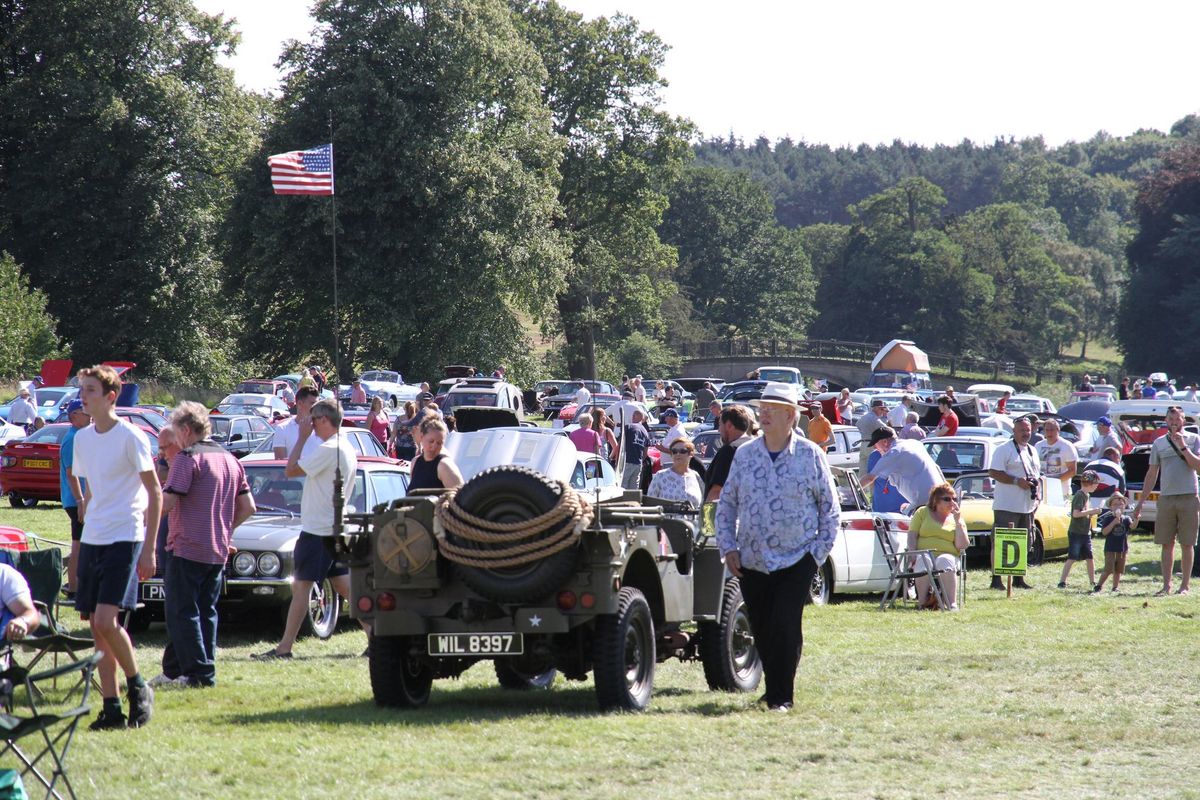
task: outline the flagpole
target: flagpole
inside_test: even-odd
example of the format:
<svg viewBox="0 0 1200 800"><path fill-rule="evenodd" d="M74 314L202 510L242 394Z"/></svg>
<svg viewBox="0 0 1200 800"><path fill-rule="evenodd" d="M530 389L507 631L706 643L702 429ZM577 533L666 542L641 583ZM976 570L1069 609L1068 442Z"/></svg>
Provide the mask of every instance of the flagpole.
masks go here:
<svg viewBox="0 0 1200 800"><path fill-rule="evenodd" d="M330 195L333 283L333 304L334 366L335 380L334 401L340 407L339 391L341 378L340 355L340 322L337 257L336 172L334 165L333 130L332 109L328 113L331 189ZM339 424L335 433L338 452L335 464L333 503L334 517L332 534L336 538L343 533L344 486L341 465L340 431L342 426Z"/></svg>

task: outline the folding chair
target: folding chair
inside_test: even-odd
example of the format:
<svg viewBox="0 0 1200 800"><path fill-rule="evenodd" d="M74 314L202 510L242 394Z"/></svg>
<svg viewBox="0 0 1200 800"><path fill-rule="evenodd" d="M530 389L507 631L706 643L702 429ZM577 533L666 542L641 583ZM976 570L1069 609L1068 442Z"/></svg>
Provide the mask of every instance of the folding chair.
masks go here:
<svg viewBox="0 0 1200 800"><path fill-rule="evenodd" d="M89 714L88 696L96 666L103 656L98 652L85 659L34 674L21 667L11 667L0 675L0 686L7 686L6 713L0 713L0 735L5 743L0 758L12 752L23 766L21 771L22 779L32 774L46 789L46 798L62 799L64 795L58 788L60 784L67 797L76 798L75 793L67 775L65 762L79 722ZM36 686L74 672L80 672L78 684L83 687L80 703L74 706L69 705L71 693L53 703L45 703L47 692ZM17 685L23 685L28 715L16 714L15 697ZM30 741L23 750L18 743L27 737ZM35 754L33 747L40 748Z"/></svg>
<svg viewBox="0 0 1200 800"><path fill-rule="evenodd" d="M47 654L54 656L54 663L58 664L58 655L65 654L71 661L78 661L87 650L94 648L94 640L90 637L71 635L59 620L56 613L63 579L62 552L57 548L19 552L6 551L0 554L0 558L5 559L25 577L30 587L32 598L41 618L41 624L25 638L14 644L23 650L35 653L25 668L32 671Z"/></svg>
<svg viewBox="0 0 1200 800"><path fill-rule="evenodd" d="M935 558L931 549L917 550L897 550L890 537L886 523L881 518L876 518L876 534L886 562L891 572L888 587L884 594L879 607L881 610L894 605L897 600L907 601L907 581L921 577L927 577L939 601L939 608L947 610L951 607L952 599L948 597L939 578L945 571L934 566ZM914 564L909 566L910 557ZM922 554L925 558L916 558Z"/></svg>

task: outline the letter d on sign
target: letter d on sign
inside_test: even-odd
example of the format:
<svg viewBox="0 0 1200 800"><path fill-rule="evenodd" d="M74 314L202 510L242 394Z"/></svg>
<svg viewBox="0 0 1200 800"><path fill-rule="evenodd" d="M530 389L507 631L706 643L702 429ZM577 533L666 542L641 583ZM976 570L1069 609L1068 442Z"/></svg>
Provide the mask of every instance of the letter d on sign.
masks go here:
<svg viewBox="0 0 1200 800"><path fill-rule="evenodd" d="M1015 542L1011 541L1002 541L1001 567L1005 569L1014 569L1018 566L1020 553L1019 545Z"/></svg>

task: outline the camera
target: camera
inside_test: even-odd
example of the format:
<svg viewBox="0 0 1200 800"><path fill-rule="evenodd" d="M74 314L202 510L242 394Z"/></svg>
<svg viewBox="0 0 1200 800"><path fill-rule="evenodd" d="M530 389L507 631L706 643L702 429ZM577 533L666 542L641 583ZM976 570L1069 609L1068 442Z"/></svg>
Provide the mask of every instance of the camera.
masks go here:
<svg viewBox="0 0 1200 800"><path fill-rule="evenodd" d="M1039 500L1040 492L1040 484L1037 482L1031 482L1029 490L1031 499L1035 501Z"/></svg>

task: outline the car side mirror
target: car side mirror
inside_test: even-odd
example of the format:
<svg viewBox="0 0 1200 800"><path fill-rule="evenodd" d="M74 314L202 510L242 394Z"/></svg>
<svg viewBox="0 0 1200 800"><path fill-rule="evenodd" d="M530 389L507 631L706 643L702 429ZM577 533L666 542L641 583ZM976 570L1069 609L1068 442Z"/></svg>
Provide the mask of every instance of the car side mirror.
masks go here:
<svg viewBox="0 0 1200 800"><path fill-rule="evenodd" d="M239 433L232 435L229 440L230 442L239 441L243 439L243 435Z"/></svg>

